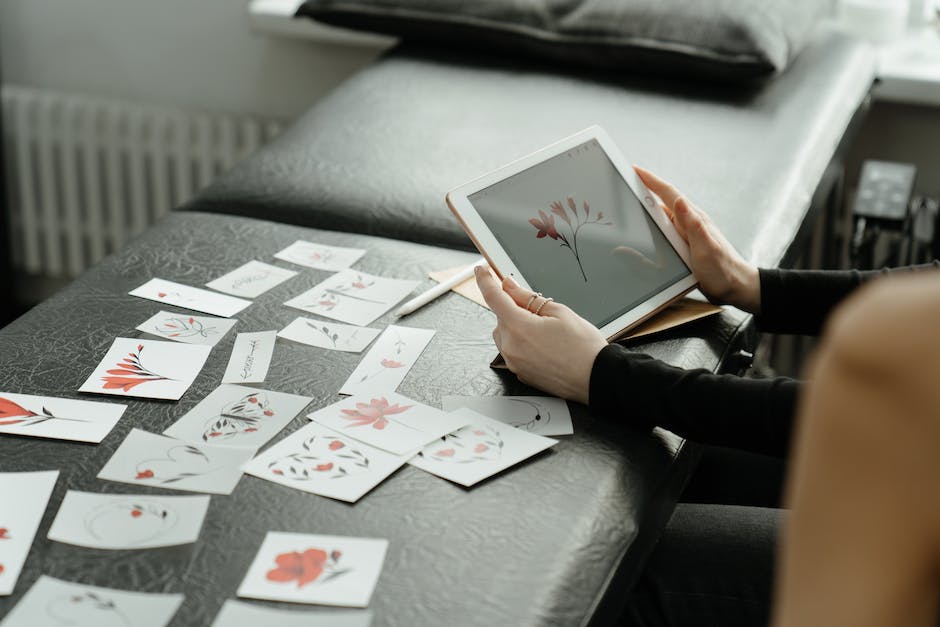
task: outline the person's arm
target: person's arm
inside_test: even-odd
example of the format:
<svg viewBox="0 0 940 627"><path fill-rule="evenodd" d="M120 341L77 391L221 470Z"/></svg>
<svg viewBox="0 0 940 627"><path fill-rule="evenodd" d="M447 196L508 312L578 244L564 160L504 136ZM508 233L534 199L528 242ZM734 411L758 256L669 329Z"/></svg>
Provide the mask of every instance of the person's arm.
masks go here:
<svg viewBox="0 0 940 627"><path fill-rule="evenodd" d="M814 364L814 375L802 397L786 499L792 511L781 542L773 626L778 627L813 625L851 625L855 627L936 626L940 604L940 502L940 386L936 385L940 364L940 273L892 278L863 289L832 317Z"/></svg>
<svg viewBox="0 0 940 627"><path fill-rule="evenodd" d="M631 352L619 345L610 344L598 353L591 372L589 397L591 410L597 415L614 417L642 429L648 429L658 425L683 437L699 442L737 448L780 457L787 453L800 383L790 379L750 379L732 375L717 375L705 370L686 370L669 365L645 355Z"/></svg>
<svg viewBox="0 0 940 627"><path fill-rule="evenodd" d="M759 270L761 311L757 318L758 325L764 332L817 335L831 312L848 296L863 284L875 278L891 274L928 270L940 268L940 262L936 261L930 264L872 271L846 270L801 270L763 269Z"/></svg>

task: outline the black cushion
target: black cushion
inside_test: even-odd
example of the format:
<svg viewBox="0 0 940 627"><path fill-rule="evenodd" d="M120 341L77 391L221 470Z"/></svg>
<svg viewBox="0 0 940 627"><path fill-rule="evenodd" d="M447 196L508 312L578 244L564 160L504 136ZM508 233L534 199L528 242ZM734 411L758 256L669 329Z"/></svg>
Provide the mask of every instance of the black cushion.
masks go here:
<svg viewBox="0 0 940 627"><path fill-rule="evenodd" d="M328 24L475 49L507 51L590 67L625 69L632 72L670 73L713 79L748 79L782 71L802 48L820 18L831 12L832 0L720 0L708 2L681 0L478 0L456 3L451 0L307 0L296 13Z"/></svg>

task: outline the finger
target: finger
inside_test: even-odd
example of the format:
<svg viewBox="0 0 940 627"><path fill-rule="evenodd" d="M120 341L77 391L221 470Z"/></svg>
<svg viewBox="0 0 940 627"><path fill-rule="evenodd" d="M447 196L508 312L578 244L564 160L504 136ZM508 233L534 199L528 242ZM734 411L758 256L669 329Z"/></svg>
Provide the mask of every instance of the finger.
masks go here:
<svg viewBox="0 0 940 627"><path fill-rule="evenodd" d="M675 216L673 211L661 201L659 201L656 203L670 221L673 222L675 221Z"/></svg>
<svg viewBox="0 0 940 627"><path fill-rule="evenodd" d="M650 172L638 166L633 167L645 185L662 199L667 206L674 209L674 205L677 199L681 197L681 193L673 186Z"/></svg>
<svg viewBox="0 0 940 627"><path fill-rule="evenodd" d="M502 288L490 271L488 267L478 266L474 269L476 281L484 299L493 312L500 318L518 318L522 313L516 303Z"/></svg>
<svg viewBox="0 0 940 627"><path fill-rule="evenodd" d="M687 234L692 233L697 233L700 238L708 235L705 223L699 213L683 197L678 199L674 207L675 211L677 227L681 227L682 231Z"/></svg>
<svg viewBox="0 0 940 627"><path fill-rule="evenodd" d="M526 289L521 286L513 279L507 276L503 281L502 288L514 301L517 305L530 312L534 311L538 300L543 297L539 296L536 292Z"/></svg>

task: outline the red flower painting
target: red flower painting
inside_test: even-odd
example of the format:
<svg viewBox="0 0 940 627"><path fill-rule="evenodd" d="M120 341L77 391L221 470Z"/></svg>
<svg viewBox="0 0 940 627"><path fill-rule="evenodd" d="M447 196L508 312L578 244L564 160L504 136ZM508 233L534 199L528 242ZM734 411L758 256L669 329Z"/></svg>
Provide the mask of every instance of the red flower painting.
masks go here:
<svg viewBox="0 0 940 627"><path fill-rule="evenodd" d="M559 241L561 246L569 249L575 257L585 283L588 280L581 261L578 243L578 234L584 226L591 225L610 226L611 222L603 222L604 215L601 211L591 216L589 203L583 200L581 213L578 212L577 202L571 197L566 197L567 209L560 200L550 203L551 213L547 213L540 209L536 218L530 218L529 223L537 230L536 239L548 238L552 240ZM570 235L558 231L555 224L556 216L567 225ZM572 216L567 215L569 210Z"/></svg>
<svg viewBox="0 0 940 627"><path fill-rule="evenodd" d="M319 580L323 574L328 573L321 581L328 579L346 572L335 570L342 552L335 550L328 554L324 549L312 548L301 552L296 551L278 554L275 559L276 568L267 571L266 578L270 581L280 583L289 583L296 582L297 589Z"/></svg>
<svg viewBox="0 0 940 627"><path fill-rule="evenodd" d="M130 353L112 369L106 371L110 376L101 377L104 382L103 389L121 389L125 392L129 392L133 387L147 382L172 379L164 377L145 368L142 363L142 353L145 345L139 344L136 351Z"/></svg>
<svg viewBox="0 0 940 627"><path fill-rule="evenodd" d="M391 422L386 416L402 413L413 407L412 405L400 406L396 404L391 406L385 397L378 399L372 399L369 404L357 402L356 409L342 409L343 418L352 421L349 427L354 427L370 425L375 429L382 430Z"/></svg>
<svg viewBox="0 0 940 627"><path fill-rule="evenodd" d="M6 540L11 539L11 536L10 536L7 528L0 528L0 540Z"/></svg>
<svg viewBox="0 0 940 627"><path fill-rule="evenodd" d="M28 427L44 423L50 420L63 420L73 422L89 422L86 420L61 418L52 414L49 410L43 407L41 413L37 413L22 406L6 398L0 397L0 427L17 425L23 427Z"/></svg>

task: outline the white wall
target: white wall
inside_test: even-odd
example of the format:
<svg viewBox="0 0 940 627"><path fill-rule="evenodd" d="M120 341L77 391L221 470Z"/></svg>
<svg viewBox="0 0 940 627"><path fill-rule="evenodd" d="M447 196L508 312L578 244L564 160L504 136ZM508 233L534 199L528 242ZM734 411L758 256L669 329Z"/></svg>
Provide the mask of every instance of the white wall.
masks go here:
<svg viewBox="0 0 940 627"><path fill-rule="evenodd" d="M0 5L0 75L5 83L61 89L88 94L218 112L243 113L290 119L308 108L313 102L379 53L377 48L343 46L277 38L251 31L246 0L1 0Z"/></svg>

